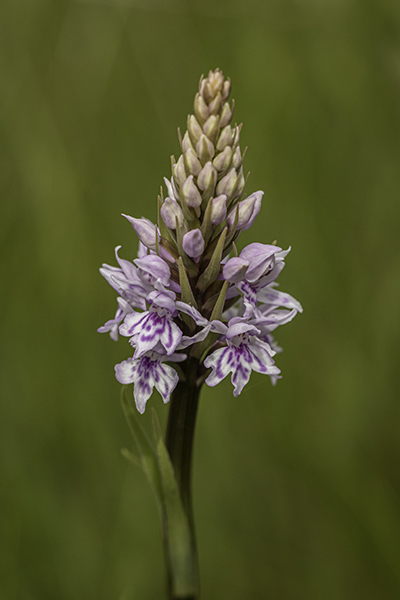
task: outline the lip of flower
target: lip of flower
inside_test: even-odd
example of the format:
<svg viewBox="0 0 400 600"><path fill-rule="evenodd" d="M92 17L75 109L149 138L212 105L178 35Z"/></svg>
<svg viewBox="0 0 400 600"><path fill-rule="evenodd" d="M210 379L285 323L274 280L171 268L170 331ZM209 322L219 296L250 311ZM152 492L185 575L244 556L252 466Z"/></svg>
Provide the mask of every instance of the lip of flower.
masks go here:
<svg viewBox="0 0 400 600"><path fill-rule="evenodd" d="M148 400L152 394L154 387L159 391L164 403L167 403L179 380L178 374L170 365L162 364L165 360L176 362L181 362L187 358L187 354L174 354L167 356L154 351L151 351L139 358L130 358L116 365L115 370L117 380L123 384L134 384L134 396L136 405L139 412L143 414Z"/></svg>
<svg viewBox="0 0 400 600"><path fill-rule="evenodd" d="M268 375L272 378L276 378L281 370L275 365L272 356L276 353L268 343L258 338L259 330L251 325L231 319L226 332L227 346L216 350L205 359L204 366L213 369L205 381L211 387L216 385L231 373L231 381L234 386L234 397L238 396L249 380L252 370Z"/></svg>

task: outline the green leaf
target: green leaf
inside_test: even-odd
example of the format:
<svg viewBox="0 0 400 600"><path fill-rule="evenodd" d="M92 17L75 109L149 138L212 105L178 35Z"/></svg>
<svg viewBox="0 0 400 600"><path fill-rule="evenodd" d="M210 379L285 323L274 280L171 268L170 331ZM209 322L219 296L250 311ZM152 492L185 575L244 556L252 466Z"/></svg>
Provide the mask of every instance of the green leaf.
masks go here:
<svg viewBox="0 0 400 600"><path fill-rule="evenodd" d="M135 455L129 450L126 448L122 448L121 451L122 456L129 462L133 465L137 467L142 468L142 464L140 458Z"/></svg>
<svg viewBox="0 0 400 600"><path fill-rule="evenodd" d="M169 572L172 590L172 597L182 599L195 596L198 588L196 564L196 559L192 541L192 537L187 517L184 511L173 467L166 447L164 442L160 425L157 414L153 408L153 424L159 470L162 488L162 503L164 522L164 532L169 561Z"/></svg>
<svg viewBox="0 0 400 600"><path fill-rule="evenodd" d="M161 503L162 489L157 456L157 452L140 423L135 409L132 408L132 401L129 396L127 386L123 385L121 392L121 401L124 413L139 451L141 465L148 481L154 492L159 505Z"/></svg>
<svg viewBox="0 0 400 600"><path fill-rule="evenodd" d="M192 356L198 357L202 361L203 356L214 343L220 336L216 333L210 332L207 336L203 341L196 344L193 348L192 352ZM229 282L225 281L210 317L210 321L215 320L220 320L224 309L225 302L227 290L228 290Z"/></svg>
<svg viewBox="0 0 400 600"><path fill-rule="evenodd" d="M192 289L183 264L182 257L179 257L178 263L179 269L179 281L181 289L181 297L182 301L192 306L197 309L198 309L197 303L194 297Z"/></svg>
<svg viewBox="0 0 400 600"><path fill-rule="evenodd" d="M213 229L211 221L212 203L211 197L207 205L204 215L202 224L200 228L206 247L212 235Z"/></svg>
<svg viewBox="0 0 400 600"><path fill-rule="evenodd" d="M220 271L220 266L222 253L228 228L226 226L220 235L216 246L212 256L209 264L198 280L197 284L197 288L202 292L204 292L210 284L214 282L218 278Z"/></svg>

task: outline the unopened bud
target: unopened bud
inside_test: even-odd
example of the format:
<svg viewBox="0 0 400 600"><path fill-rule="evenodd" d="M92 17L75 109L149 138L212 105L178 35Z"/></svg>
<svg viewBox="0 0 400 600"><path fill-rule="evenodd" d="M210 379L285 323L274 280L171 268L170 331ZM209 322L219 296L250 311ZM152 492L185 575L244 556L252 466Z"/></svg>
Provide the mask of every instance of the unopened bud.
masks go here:
<svg viewBox="0 0 400 600"><path fill-rule="evenodd" d="M222 98L224 101L228 99L231 91L231 83L230 79L229 79L224 82L224 83L222 91Z"/></svg>
<svg viewBox="0 0 400 600"><path fill-rule="evenodd" d="M237 147L233 154L232 165L234 167L237 169L240 167L242 160L241 152L240 150L240 146L237 146Z"/></svg>
<svg viewBox="0 0 400 600"><path fill-rule="evenodd" d="M210 81L206 80L205 83L203 90L203 94L205 99L207 103L211 102L214 97L214 93L212 87L209 82Z"/></svg>
<svg viewBox="0 0 400 600"><path fill-rule="evenodd" d="M246 181L243 174L243 170L241 169L238 177L238 181L237 186L235 191L235 195L236 197L240 197L244 189Z"/></svg>
<svg viewBox="0 0 400 600"><path fill-rule="evenodd" d="M222 151L227 145L231 145L232 141L232 131L230 125L226 125L222 130L217 143L216 146L219 151Z"/></svg>
<svg viewBox="0 0 400 600"><path fill-rule="evenodd" d="M184 181L186 180L187 176L185 168L183 155L181 155L178 160L178 161L174 167L174 177L181 187L182 186Z"/></svg>
<svg viewBox="0 0 400 600"><path fill-rule="evenodd" d="M233 130L233 136L232 145L235 147L239 144L240 134L242 126L243 125L238 125L240 126L235 126Z"/></svg>
<svg viewBox="0 0 400 600"><path fill-rule="evenodd" d="M224 150L213 160L213 164L217 170L221 172L226 170L230 166L232 158L232 150L230 146L226 146Z"/></svg>
<svg viewBox="0 0 400 600"><path fill-rule="evenodd" d="M206 121L210 114L209 109L202 96L198 93L195 98L194 105L194 110L198 121L202 122Z"/></svg>
<svg viewBox="0 0 400 600"><path fill-rule="evenodd" d="M197 154L200 159L201 163L204 164L212 159L215 153L214 145L203 133L202 135L197 143L196 148Z"/></svg>
<svg viewBox="0 0 400 600"><path fill-rule="evenodd" d="M233 114L233 107L232 110L228 102L226 102L223 107L221 115L220 123L220 127L222 128L229 124L230 124Z"/></svg>
<svg viewBox="0 0 400 600"><path fill-rule="evenodd" d="M215 185L217 178L217 173L211 162L207 162L199 174L197 180L197 184L200 189L204 191L210 187Z"/></svg>
<svg viewBox="0 0 400 600"><path fill-rule="evenodd" d="M219 69L214 70L216 71L210 71L208 75L208 82L213 92L214 97L217 93L222 91L224 83L224 77L222 73Z"/></svg>
<svg viewBox="0 0 400 600"><path fill-rule="evenodd" d="M203 129L204 132L207 137L215 141L218 132L219 124L219 116L217 115L211 115L204 124Z"/></svg>
<svg viewBox="0 0 400 600"><path fill-rule="evenodd" d="M188 206L193 207L197 207L201 205L202 199L199 191L197 187L193 181L193 175L190 175L184 183L182 187L182 192Z"/></svg>
<svg viewBox="0 0 400 600"><path fill-rule="evenodd" d="M168 197L174 200L176 200L178 196L173 177L172 179L171 177L171 181L164 177L164 181L166 185L168 192Z"/></svg>
<svg viewBox="0 0 400 600"><path fill-rule="evenodd" d="M226 195L222 194L212 200L211 217L211 221L213 225L219 225L225 220L227 211L226 207L226 203L227 199Z"/></svg>
<svg viewBox="0 0 400 600"><path fill-rule="evenodd" d="M262 190L252 194L247 198L239 203L229 214L227 218L227 223L230 228L232 228L236 217L236 211L239 211L237 226L237 229L240 229L244 231L251 227L260 211L263 194Z"/></svg>
<svg viewBox="0 0 400 600"><path fill-rule="evenodd" d="M198 140L202 134L202 130L197 120L194 115L189 115L188 117L187 124L187 128L188 130L193 143L195 144Z"/></svg>
<svg viewBox="0 0 400 600"><path fill-rule="evenodd" d="M217 186L216 190L218 195L221 194L225 194L229 198L234 191L237 183L237 176L236 171L233 167L226 176L221 179Z"/></svg>
<svg viewBox="0 0 400 600"><path fill-rule="evenodd" d="M237 283L241 281L244 277L249 266L249 261L244 259L240 257L233 257L224 265L223 270L223 278L231 283Z"/></svg>
<svg viewBox="0 0 400 600"><path fill-rule="evenodd" d="M209 108L209 112L211 115L215 115L219 113L221 108L222 102L221 94L219 92L209 105L208 108Z"/></svg>
<svg viewBox="0 0 400 600"><path fill-rule="evenodd" d="M205 245L203 237L201 233L200 229L193 229L184 235L182 244L185 252L188 256L195 259L199 257L203 254Z"/></svg>
<svg viewBox="0 0 400 600"><path fill-rule="evenodd" d="M201 172L202 166L198 158L194 149L189 147L185 154L185 164L187 168L188 173L196 176Z"/></svg>
<svg viewBox="0 0 400 600"><path fill-rule="evenodd" d="M180 226L184 223L184 216L181 208L177 202L173 199L167 197L164 202L160 210L161 216L166 226L170 229L176 229L176 218Z"/></svg>
<svg viewBox="0 0 400 600"><path fill-rule="evenodd" d="M147 219L145 218L134 218L130 216L123 214L123 216L130 222L138 237L141 242L148 248L152 250L156 250L156 226Z"/></svg>
<svg viewBox="0 0 400 600"><path fill-rule="evenodd" d="M190 138L188 131L186 131L184 137L182 141L182 151L185 152L190 148L193 148L193 145Z"/></svg>

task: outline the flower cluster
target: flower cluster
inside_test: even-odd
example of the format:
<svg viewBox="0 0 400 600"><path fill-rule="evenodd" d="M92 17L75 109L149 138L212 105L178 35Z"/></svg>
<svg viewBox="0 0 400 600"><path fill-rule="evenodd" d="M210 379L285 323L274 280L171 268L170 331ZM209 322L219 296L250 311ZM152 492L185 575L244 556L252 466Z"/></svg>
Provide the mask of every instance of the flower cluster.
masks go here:
<svg viewBox="0 0 400 600"><path fill-rule="evenodd" d="M278 290L276 280L284 265L288 252L274 244L250 243L239 254L236 244L242 231L249 229L260 211L263 192L259 191L244 198L243 154L240 148L240 126L231 126L234 105L229 103L231 84L218 69L201 79L194 103L194 114L188 117L186 134L180 140L182 152L178 160L172 157L172 179L165 179L167 197L158 197L158 225L145 218L134 218L124 214L139 238L138 256L132 263L119 257L119 246L115 251L118 267L103 264L100 272L118 293L116 315L98 330L109 334L116 341L119 333L127 337L134 350L133 357L115 366L117 380L124 384L133 383L137 408L142 414L155 386L167 403L179 380L178 372L169 363L180 363L181 377L185 377L185 364L194 359L199 362L196 373L197 386L203 381L210 386L215 386L230 373L235 396L239 395L248 381L252 370L269 375L273 384L281 377L273 357L281 350L271 334L277 327L291 321L303 308L292 296Z"/></svg>

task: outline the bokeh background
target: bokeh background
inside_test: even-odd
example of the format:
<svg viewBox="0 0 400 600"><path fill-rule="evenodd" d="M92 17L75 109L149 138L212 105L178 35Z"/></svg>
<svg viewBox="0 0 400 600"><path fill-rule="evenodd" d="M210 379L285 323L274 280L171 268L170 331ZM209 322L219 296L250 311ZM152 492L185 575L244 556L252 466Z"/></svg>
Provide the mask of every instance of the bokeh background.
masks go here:
<svg viewBox="0 0 400 600"><path fill-rule="evenodd" d="M0 597L5 600L158 600L164 595L164 571L160 527L155 503L142 473L126 463L119 449L133 446L119 403L120 388L112 367L130 354L126 338L116 344L95 330L115 313L115 294L97 272L102 261L114 264L113 247L122 243L121 256L134 258L138 241L120 212L156 219L156 197L163 177L170 174L170 154L179 152L176 127L184 128L201 73L218 66L232 79L236 122L243 122L242 140L249 148L244 167L251 172L246 191L265 190L262 211L254 227L241 238L241 246L254 240L292 246L280 287L302 301L305 311L276 336L286 351L277 358L284 377L274 389L265 378L255 375L241 397L234 399L230 382L203 391L196 438L194 484L203 598L239 600L392 600L400 598L399 411L400 201L400 4L389 0L191 0L3 0L0 5L1 234ZM150 402L164 423L168 411L156 393ZM149 426L149 410L142 421Z"/></svg>

